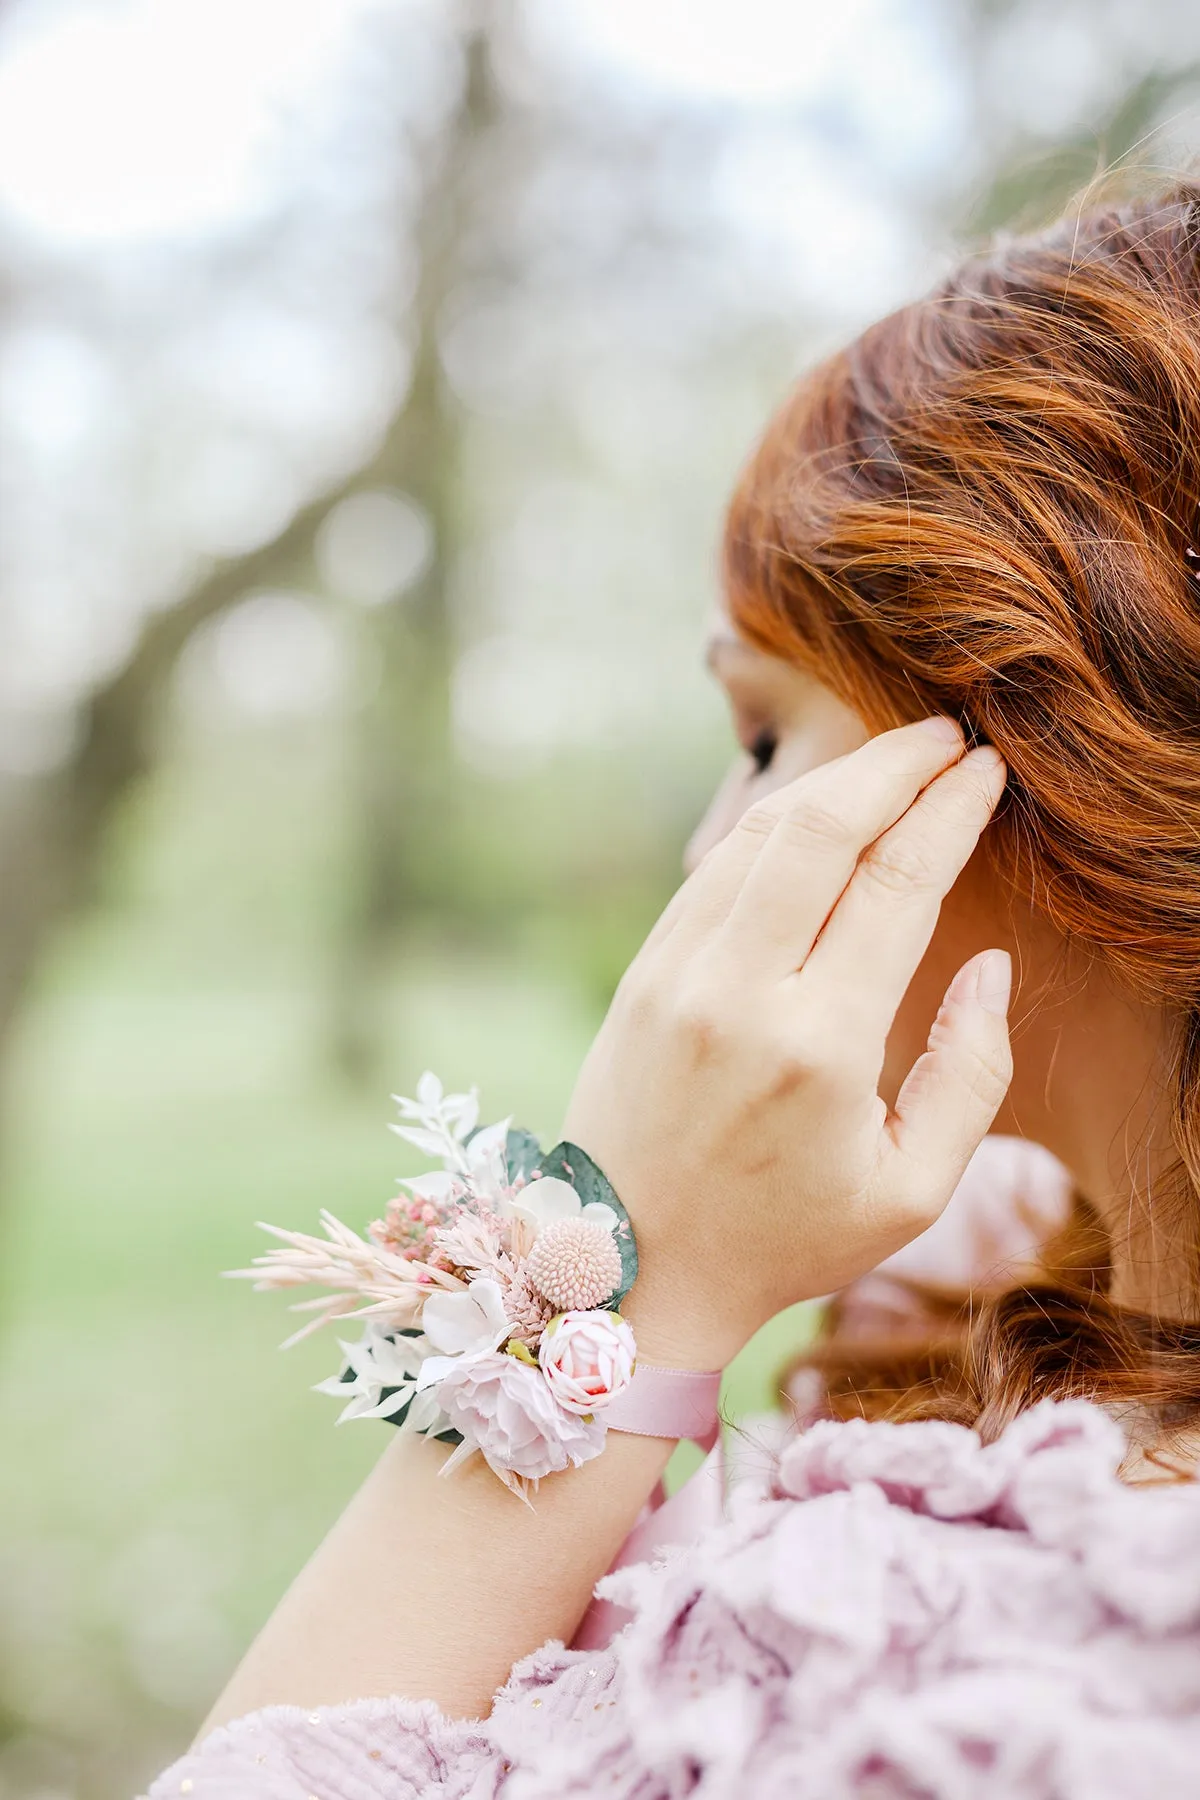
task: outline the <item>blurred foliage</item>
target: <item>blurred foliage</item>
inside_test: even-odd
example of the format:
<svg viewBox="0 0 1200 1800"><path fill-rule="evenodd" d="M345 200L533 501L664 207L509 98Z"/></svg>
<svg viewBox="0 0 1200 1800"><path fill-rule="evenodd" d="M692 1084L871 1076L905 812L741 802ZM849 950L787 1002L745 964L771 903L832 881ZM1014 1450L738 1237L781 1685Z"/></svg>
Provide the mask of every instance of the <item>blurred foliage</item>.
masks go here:
<svg viewBox="0 0 1200 1800"><path fill-rule="evenodd" d="M1174 1L774 10L773 29L804 28L790 88L762 56L736 90L736 9L710 8L688 42L643 66L604 47L620 8L364 5L275 146L277 192L191 239L165 225L130 241L27 230L11 210L0 142L1 355L18 378L0 404L10 527L0 551L0 1048L3 1049L4 1340L0 1366L0 1800L111 1800L177 1753L246 1641L378 1451L371 1432L332 1432L328 1402L307 1390L329 1368L329 1342L275 1355L283 1309L217 1279L255 1251L253 1220L307 1223L323 1204L358 1225L375 1216L406 1167L384 1125L426 1065L454 1084L480 1083L487 1114L511 1112L551 1142L576 1070L619 976L677 881L680 849L731 749L698 662L722 498L761 417L804 361L920 286L961 238L1047 216L1103 165L1185 160L1196 83L1198 22ZM727 1403L737 1419L763 1409L807 1324L787 1315L730 1372ZM12 19L71 17L39 0L11 9L0 78L22 63ZM256 37L236 31L221 54L245 69Z"/></svg>
<svg viewBox="0 0 1200 1800"><path fill-rule="evenodd" d="M1200 64L1190 63L1168 70L1150 69L1120 96L1106 116L1052 145L1032 143L1013 150L967 214L968 233L984 238L1000 229L1035 229L1055 219L1067 205L1087 195L1089 188L1116 186L1121 178L1143 179L1146 165L1161 167L1164 178L1185 173L1196 153L1193 146L1178 154L1162 154L1155 137L1165 118L1184 110L1200 87Z"/></svg>

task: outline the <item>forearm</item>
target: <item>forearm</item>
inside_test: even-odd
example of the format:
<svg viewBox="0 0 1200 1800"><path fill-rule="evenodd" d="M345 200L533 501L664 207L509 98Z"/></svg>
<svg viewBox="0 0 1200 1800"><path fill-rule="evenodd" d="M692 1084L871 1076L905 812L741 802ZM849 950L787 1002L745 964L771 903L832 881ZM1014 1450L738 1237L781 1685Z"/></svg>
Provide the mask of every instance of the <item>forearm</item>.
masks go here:
<svg viewBox="0 0 1200 1800"><path fill-rule="evenodd" d="M483 1716L514 1662L550 1638L571 1639L597 1582L610 1565L674 1448L669 1441L612 1432L602 1457L543 1481L530 1507L507 1490L478 1458L444 1478L439 1474L448 1447L406 1434L395 1435L372 1473L262 1630L205 1724L204 1731L269 1704L319 1705L384 1694L433 1699L451 1716Z"/></svg>
<svg viewBox="0 0 1200 1800"><path fill-rule="evenodd" d="M769 1315L794 1301L842 1287L933 1223L994 1116L1011 1072L1006 1016L1010 963L1002 951L972 957L948 989L932 1035L889 1112L877 1089L895 1011L931 938L941 900L966 861L1004 786L1004 763L986 746L966 753L958 728L939 718L888 733L756 805L725 842L714 847L665 913L620 988L573 1093L567 1139L608 1176L638 1226L638 1276L621 1309L644 1363L699 1371L723 1366ZM545 1478L531 1510L478 1463L440 1479L444 1450L411 1437L397 1440L271 1619L209 1719L211 1726L275 1702L311 1706L385 1694L433 1700L454 1716L481 1716L515 1660L550 1638L569 1639L665 1464L671 1441L612 1432L595 1460ZM438 1127L412 1137L421 1146L456 1134L458 1113L443 1119L440 1085L428 1078L426 1102L403 1104ZM484 1348L495 1324L483 1278L450 1337L482 1327ZM441 1305L443 1335L457 1299Z"/></svg>

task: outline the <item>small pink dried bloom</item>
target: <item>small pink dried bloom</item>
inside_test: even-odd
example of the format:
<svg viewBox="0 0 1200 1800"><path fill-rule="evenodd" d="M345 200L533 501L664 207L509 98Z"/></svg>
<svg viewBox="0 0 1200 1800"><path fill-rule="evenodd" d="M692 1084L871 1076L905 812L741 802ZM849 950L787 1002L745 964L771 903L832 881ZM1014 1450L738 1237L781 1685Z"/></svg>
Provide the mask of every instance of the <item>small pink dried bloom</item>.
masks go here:
<svg viewBox="0 0 1200 1800"><path fill-rule="evenodd" d="M374 1221L368 1228L368 1234L373 1242L410 1261L439 1262L434 1236L450 1217L450 1208L431 1199L401 1194L389 1203L383 1220Z"/></svg>
<svg viewBox="0 0 1200 1800"><path fill-rule="evenodd" d="M545 1226L535 1241L525 1266L531 1281L558 1311L589 1311L602 1305L619 1288L622 1270L621 1257L610 1230L604 1224L581 1218L564 1218Z"/></svg>
<svg viewBox="0 0 1200 1800"><path fill-rule="evenodd" d="M512 1336L531 1350L536 1350L545 1326L559 1309L534 1286L525 1267L518 1267L511 1286L505 1295L505 1310L512 1326Z"/></svg>

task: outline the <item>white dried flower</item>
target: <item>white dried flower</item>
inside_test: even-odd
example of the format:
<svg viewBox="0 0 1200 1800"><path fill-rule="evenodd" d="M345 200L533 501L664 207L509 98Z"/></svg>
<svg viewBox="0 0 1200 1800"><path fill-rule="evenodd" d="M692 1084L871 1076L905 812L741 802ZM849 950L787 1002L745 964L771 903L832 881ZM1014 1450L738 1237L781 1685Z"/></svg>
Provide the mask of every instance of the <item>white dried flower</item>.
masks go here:
<svg viewBox="0 0 1200 1800"><path fill-rule="evenodd" d="M495 1280L484 1277L472 1281L464 1291L453 1293L431 1293L425 1303L421 1316L421 1326L433 1350L447 1356L473 1356L495 1349L509 1334L509 1326L501 1288Z"/></svg>
<svg viewBox="0 0 1200 1800"><path fill-rule="evenodd" d="M619 1223L618 1214L605 1203L596 1201L584 1204L577 1190L568 1182L552 1175L530 1180L519 1192L511 1193L504 1210L527 1222L538 1235L554 1221L572 1218L583 1218L603 1225L610 1231L614 1231Z"/></svg>

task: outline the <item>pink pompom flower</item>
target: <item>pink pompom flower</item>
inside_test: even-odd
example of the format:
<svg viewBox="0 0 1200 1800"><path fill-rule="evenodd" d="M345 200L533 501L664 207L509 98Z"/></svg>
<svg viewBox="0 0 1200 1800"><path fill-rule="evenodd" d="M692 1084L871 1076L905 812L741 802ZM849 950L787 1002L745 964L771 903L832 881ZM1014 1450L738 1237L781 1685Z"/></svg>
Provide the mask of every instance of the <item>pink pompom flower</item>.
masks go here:
<svg viewBox="0 0 1200 1800"><path fill-rule="evenodd" d="M495 1473L512 1485L510 1476L532 1481L589 1461L603 1450L607 1429L601 1421L583 1418L557 1404L546 1380L536 1366L500 1351L484 1355L454 1359L453 1365L436 1385L436 1399L450 1425L462 1434L465 1445L479 1450Z"/></svg>
<svg viewBox="0 0 1200 1800"><path fill-rule="evenodd" d="M612 1298L620 1284L622 1272L621 1256L610 1229L600 1222L580 1217L554 1220L539 1233L526 1262L526 1271L535 1288L560 1311L593 1311Z"/></svg>
<svg viewBox="0 0 1200 1800"><path fill-rule="evenodd" d="M599 1412L630 1385L633 1375L637 1346L631 1328L616 1312L597 1311L567 1311L549 1322L538 1349L539 1363L548 1388L560 1406L580 1416Z"/></svg>

